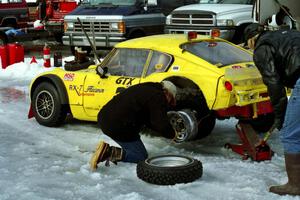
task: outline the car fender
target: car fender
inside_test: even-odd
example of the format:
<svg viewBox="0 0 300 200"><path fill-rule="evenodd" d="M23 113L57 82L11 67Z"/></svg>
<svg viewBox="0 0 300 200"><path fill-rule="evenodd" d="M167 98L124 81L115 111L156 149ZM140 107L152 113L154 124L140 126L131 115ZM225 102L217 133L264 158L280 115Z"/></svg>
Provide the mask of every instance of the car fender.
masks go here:
<svg viewBox="0 0 300 200"><path fill-rule="evenodd" d="M36 88L38 84L45 81L50 82L55 86L58 92L61 99L62 104L69 104L69 99L68 97L66 88L63 82L60 77L57 76L52 74L47 74L42 76L41 76L36 79L32 84L30 92L30 98L32 98L33 92L35 88Z"/></svg>

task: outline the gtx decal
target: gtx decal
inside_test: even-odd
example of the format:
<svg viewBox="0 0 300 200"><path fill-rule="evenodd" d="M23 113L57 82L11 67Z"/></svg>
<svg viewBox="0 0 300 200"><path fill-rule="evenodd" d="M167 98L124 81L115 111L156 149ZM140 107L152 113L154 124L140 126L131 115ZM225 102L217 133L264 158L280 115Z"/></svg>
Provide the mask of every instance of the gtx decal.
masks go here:
<svg viewBox="0 0 300 200"><path fill-rule="evenodd" d="M136 79L135 78L125 77L121 77L116 80L116 84L128 85L132 85L132 81Z"/></svg>

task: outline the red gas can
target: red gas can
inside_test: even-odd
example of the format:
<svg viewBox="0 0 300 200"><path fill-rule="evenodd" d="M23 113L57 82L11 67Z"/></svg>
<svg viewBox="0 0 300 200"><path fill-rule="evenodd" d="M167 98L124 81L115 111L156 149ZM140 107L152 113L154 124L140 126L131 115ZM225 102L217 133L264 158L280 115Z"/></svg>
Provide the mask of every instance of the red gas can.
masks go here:
<svg viewBox="0 0 300 200"><path fill-rule="evenodd" d="M16 43L12 43L7 45L8 47L9 63L9 65L20 62L24 62L24 47L20 44Z"/></svg>
<svg viewBox="0 0 300 200"><path fill-rule="evenodd" d="M4 69L9 65L8 61L9 63L8 56L7 45L0 45L0 60L1 58L0 64L3 69Z"/></svg>

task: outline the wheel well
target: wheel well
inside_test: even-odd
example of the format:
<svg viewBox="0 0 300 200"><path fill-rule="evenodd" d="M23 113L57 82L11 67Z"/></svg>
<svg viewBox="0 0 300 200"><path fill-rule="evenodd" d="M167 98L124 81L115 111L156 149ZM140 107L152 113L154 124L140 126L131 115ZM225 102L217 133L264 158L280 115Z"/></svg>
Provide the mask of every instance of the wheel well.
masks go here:
<svg viewBox="0 0 300 200"><path fill-rule="evenodd" d="M240 24L237 28L232 40L235 44L239 44L245 42L244 35L244 31L246 27L250 24L252 23L243 23L245 24Z"/></svg>
<svg viewBox="0 0 300 200"><path fill-rule="evenodd" d="M182 77L170 77L166 79L166 80L170 81L176 85L177 89L177 96L176 94L177 105L176 109L190 108L196 111L200 114L209 112L209 108L208 108L206 100L201 90L192 80ZM202 116L197 116L197 118L198 118Z"/></svg>
<svg viewBox="0 0 300 200"><path fill-rule="evenodd" d="M56 88L61 99L62 104L67 105L68 105L69 108L69 102L67 92L65 87L63 83L57 76L53 75L48 75L40 77L39 78L35 80L35 81L32 85L30 93L31 100L32 99L33 93L36 88L39 84L43 82L47 82L51 84Z"/></svg>
<svg viewBox="0 0 300 200"><path fill-rule="evenodd" d="M129 32L128 36L130 39L142 37L146 35L144 31L140 29L135 29Z"/></svg>

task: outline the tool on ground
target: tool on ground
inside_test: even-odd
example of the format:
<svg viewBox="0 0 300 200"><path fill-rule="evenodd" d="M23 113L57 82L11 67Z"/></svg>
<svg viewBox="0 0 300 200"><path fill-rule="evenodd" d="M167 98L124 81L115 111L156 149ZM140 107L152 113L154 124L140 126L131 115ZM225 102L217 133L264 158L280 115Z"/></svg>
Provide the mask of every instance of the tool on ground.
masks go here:
<svg viewBox="0 0 300 200"><path fill-rule="evenodd" d="M266 134L263 139L260 139L257 132L254 130L250 124L246 123L239 122L236 126L237 133L239 136L242 142L242 144L228 144L230 143L225 144L225 148L231 149L235 152L241 155L243 159L247 159L250 158L254 161L258 161L271 160L272 157L274 153L271 149L267 142L270 136L272 131L266 133Z"/></svg>

